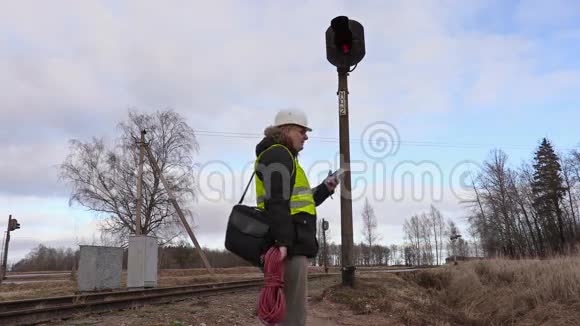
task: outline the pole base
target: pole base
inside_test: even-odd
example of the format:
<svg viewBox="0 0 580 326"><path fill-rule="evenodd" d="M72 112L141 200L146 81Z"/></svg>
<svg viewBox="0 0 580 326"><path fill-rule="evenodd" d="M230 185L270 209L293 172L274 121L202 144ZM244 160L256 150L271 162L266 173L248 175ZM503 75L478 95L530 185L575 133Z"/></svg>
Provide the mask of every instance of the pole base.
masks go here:
<svg viewBox="0 0 580 326"><path fill-rule="evenodd" d="M346 286L354 287L355 279L355 271L356 267L354 266L347 266L342 268L342 283L345 287Z"/></svg>

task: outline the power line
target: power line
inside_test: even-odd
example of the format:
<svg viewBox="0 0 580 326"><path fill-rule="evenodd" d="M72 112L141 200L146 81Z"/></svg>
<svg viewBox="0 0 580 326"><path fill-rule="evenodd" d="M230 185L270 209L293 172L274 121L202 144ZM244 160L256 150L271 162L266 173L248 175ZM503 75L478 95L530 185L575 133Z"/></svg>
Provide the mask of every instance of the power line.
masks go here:
<svg viewBox="0 0 580 326"><path fill-rule="evenodd" d="M391 141L392 145L405 146L425 147L438 148L473 149L482 148L500 148L531 151L530 146L522 145L505 145L499 146L494 144L472 143L456 143L444 142L422 141ZM230 138L255 139L263 138L263 134L219 131L201 130L193 130L199 136ZM338 143L340 138L334 137L329 137L309 136L309 139L319 142L326 143ZM349 143L359 143L364 140L360 138L351 138ZM375 140L374 144L380 144L387 140L379 138ZM571 150L577 148L561 148L564 150ZM371 140L366 140L368 144L373 145Z"/></svg>

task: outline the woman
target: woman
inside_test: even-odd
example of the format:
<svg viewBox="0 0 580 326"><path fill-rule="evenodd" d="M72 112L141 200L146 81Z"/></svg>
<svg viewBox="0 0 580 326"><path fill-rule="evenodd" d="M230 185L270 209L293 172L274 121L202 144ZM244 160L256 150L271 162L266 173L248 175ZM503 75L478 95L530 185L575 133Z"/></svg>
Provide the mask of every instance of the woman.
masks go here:
<svg viewBox="0 0 580 326"><path fill-rule="evenodd" d="M320 185L311 190L306 174L298 162L297 157L308 137L306 133L311 130L307 125L306 114L297 110L282 110L276 115L274 125L265 129L265 138L256 146L256 195L258 207L266 211L268 216L272 219L271 234L275 245L279 247L285 268L285 283L286 315L283 325L306 325L307 275L308 259L316 256L319 247L316 238L316 207L332 194L338 183L337 178L328 178Z"/></svg>

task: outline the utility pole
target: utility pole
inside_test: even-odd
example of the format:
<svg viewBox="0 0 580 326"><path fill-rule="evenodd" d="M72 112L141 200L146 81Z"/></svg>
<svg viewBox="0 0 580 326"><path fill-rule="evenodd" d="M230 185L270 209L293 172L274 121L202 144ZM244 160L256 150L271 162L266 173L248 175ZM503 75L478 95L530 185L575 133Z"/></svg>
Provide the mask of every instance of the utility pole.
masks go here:
<svg viewBox="0 0 580 326"><path fill-rule="evenodd" d="M327 58L330 63L337 67L338 77L339 126L340 150L340 167L345 172L341 184L341 241L342 285L354 286L355 276L355 267L353 261L353 236L352 213L351 175L350 164L350 153L348 91L347 77L354 69L350 70L350 66L355 66L361 61L365 54L364 31L363 27L360 23L345 16L338 16L331 20L331 25L326 32L326 48Z"/></svg>
<svg viewBox="0 0 580 326"><path fill-rule="evenodd" d="M143 142L143 146L146 152L149 161L154 172L160 179L164 187L167 192L168 197L179 217L189 236L192 241L206 268L211 275L215 277L216 276L205 254L201 248L190 226L185 217L183 212L178 204L175 196L169 184L166 180L162 174L160 169L147 143Z"/></svg>
<svg viewBox="0 0 580 326"><path fill-rule="evenodd" d="M323 235L323 243L324 247L323 252L323 260L325 273L328 273L328 255L326 237L326 231L327 231L329 227L329 222L324 219L322 219Z"/></svg>
<svg viewBox="0 0 580 326"><path fill-rule="evenodd" d="M137 204L135 217L136 221L135 235L142 235L141 222L142 195L142 179L144 159L144 155L145 137L146 131L142 129L139 145L139 165L138 169L137 192Z"/></svg>

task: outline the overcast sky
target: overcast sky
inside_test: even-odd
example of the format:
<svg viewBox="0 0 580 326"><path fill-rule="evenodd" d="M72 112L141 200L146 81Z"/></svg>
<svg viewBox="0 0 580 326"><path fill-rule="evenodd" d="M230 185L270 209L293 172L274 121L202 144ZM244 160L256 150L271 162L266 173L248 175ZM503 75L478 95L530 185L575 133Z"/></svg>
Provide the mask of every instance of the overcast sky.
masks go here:
<svg viewBox="0 0 580 326"><path fill-rule="evenodd" d="M70 139L88 140L92 137L116 138L116 124L126 118L129 109L147 112L169 108L181 113L196 132L200 148L196 157L200 191L194 204L200 244L215 248L222 247L227 215L249 177L256 142L279 108L298 108L306 111L313 131L300 158L314 185L321 181L329 169L338 168L337 71L326 61L324 33L333 17L344 14L364 24L367 55L350 76L351 157L354 163L353 183L356 199L353 204L355 242L361 239L360 209L366 197L376 210L383 244L403 243L402 228L404 219L428 209L432 203L443 211L445 217L461 222L468 211L459 201L467 198L466 177L495 147L505 150L514 166L530 159L541 138L548 137L561 152L577 148L580 94L580 1L567 1L214 1L206 3L187 1L1 1L0 14L0 218L13 214L23 227L12 234L10 260L15 262L40 242L51 246L74 246L97 238L97 219L81 207L69 206L70 189L58 181L56 166L64 161ZM318 216L330 219L332 240L340 241L339 197L335 196L318 209ZM245 202L252 203L253 193Z"/></svg>

